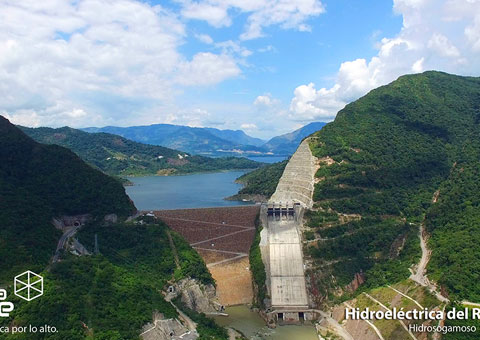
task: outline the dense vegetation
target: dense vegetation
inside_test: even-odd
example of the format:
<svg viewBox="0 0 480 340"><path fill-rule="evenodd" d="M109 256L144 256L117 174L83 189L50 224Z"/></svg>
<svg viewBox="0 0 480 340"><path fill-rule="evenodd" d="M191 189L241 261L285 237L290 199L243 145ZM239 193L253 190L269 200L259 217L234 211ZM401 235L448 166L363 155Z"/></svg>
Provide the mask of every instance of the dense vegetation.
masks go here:
<svg viewBox="0 0 480 340"><path fill-rule="evenodd" d="M376 287L408 277L408 266L417 260L419 253L416 231L424 220L432 237L430 243L433 253L428 270L456 298L480 299L477 273L480 269L476 259L480 253L478 234L480 220L479 165L480 82L480 78L462 77L436 72L427 72L422 74L401 77L393 83L379 88L341 110L334 121L315 134L311 146L314 155L322 159L329 156L335 163L329 167L325 161L316 175L321 179L315 188L315 212L311 212L309 225L313 228L314 236L324 238L308 249L317 266L316 278L318 287L326 292L333 292L335 288L344 286L353 279L354 273L364 273L366 287ZM438 203L433 203L432 197L439 188Z"/></svg>
<svg viewBox="0 0 480 340"><path fill-rule="evenodd" d="M236 181L244 185L242 189L240 189L237 195L232 196L232 198L248 198L252 196L259 196L266 200L273 194L286 166L288 162L286 159L285 161L267 165L261 168L245 174L239 177Z"/></svg>
<svg viewBox="0 0 480 340"><path fill-rule="evenodd" d="M27 334L12 336L6 336L6 339L32 339L79 340L83 339L122 340L139 339L142 326L152 321L153 310L161 311L167 317L175 317L177 312L163 297L156 287L141 275L124 268L120 265L114 265L104 257L100 255L78 258L70 257L53 267L51 272L43 272L45 283L45 291L42 297L27 303L19 299L8 298L15 303L15 309L9 318L0 320L4 326L13 321L18 325L32 325L38 327L42 326L46 323L57 328L58 332L51 334Z"/></svg>
<svg viewBox="0 0 480 340"><path fill-rule="evenodd" d="M263 307L267 292L266 287L266 273L265 266L262 259L261 251L259 246L261 238L260 233L262 229L262 225L259 223L259 219L257 218L255 238L254 239L249 252L249 258L250 268L257 293L255 297L255 302L259 307Z"/></svg>
<svg viewBox="0 0 480 340"><path fill-rule="evenodd" d="M89 133L67 127L57 129L47 128L32 128L20 127L25 133L38 142L48 144L55 144L68 148L74 152L86 162L108 174L118 176L141 175L159 175L181 174L204 171L212 171L236 169L256 169L262 164L243 158L233 157L213 158L198 156L192 156L187 153L160 146L144 144L127 139L123 137L107 133Z"/></svg>
<svg viewBox="0 0 480 340"><path fill-rule="evenodd" d="M43 145L33 141L4 118L0 116L0 257L1 261L0 282L4 282L25 269L42 270L46 265L53 254L60 233L51 224L52 217L63 215L90 214L95 218L112 212L124 217L134 212L135 208L119 182L90 167L69 150L55 145Z"/></svg>
<svg viewBox="0 0 480 340"><path fill-rule="evenodd" d="M27 304L17 299L15 303L19 306L6 323L14 321L20 325L24 323L41 326L48 320L49 324L54 326L60 331L47 337L42 335L34 336L28 333L28 339L84 339L89 336L89 339L137 339L142 327L151 321L153 311L159 311L167 318L177 317L177 312L173 306L165 301L161 292L172 278L194 277L207 284L212 283L213 279L198 254L180 237L173 233L173 244L179 259L178 269L174 260L174 250L170 244L167 233L171 232L163 223L155 221L146 225L123 224L107 225L91 224L82 229L78 238L88 249L93 250L95 233L98 238L100 255L81 257L67 255L65 260L52 267L51 272L44 272L46 287L45 294L42 298ZM224 336L208 337L204 335L221 333L226 331L217 326L209 319L204 319L199 330L204 339L224 339Z"/></svg>
<svg viewBox="0 0 480 340"><path fill-rule="evenodd" d="M197 279L205 284L209 284L214 282L202 259L181 236L172 231L162 222L154 221L147 225L127 225L122 223L108 226L96 224L88 225L79 232L79 240L89 249L94 249L94 238L97 234L100 253L115 265L119 265L133 273L143 276L155 285L160 290L173 275L178 280L189 277ZM171 234L174 246L181 265L176 269L173 252L169 243L167 232Z"/></svg>
<svg viewBox="0 0 480 340"><path fill-rule="evenodd" d="M152 321L153 312L158 311L168 318L177 316L176 308L165 301L161 292L169 280L191 277L207 284L214 282L201 258L184 239L153 218L143 220L142 224L105 224L103 215L115 212L121 219L135 212L135 208L118 181L92 168L70 151L60 146L40 144L32 140L5 119L0 117L0 245L0 284L8 289L8 299L15 303L15 309L8 318L0 318L0 326L16 325L41 327L46 324L56 327L57 333L28 333L12 335L3 334L1 339L64 339L123 340L138 339L143 326ZM61 261L47 266L57 244L60 233L51 223L52 217L89 213L93 219L76 235L92 253L94 246L94 239L97 234L101 254L79 257L64 251ZM28 269L39 273L44 277L45 287L44 295L27 303L14 296L12 285L13 277ZM203 339L224 339L223 329L206 320L201 323L199 331ZM219 336L209 337L217 332L223 333Z"/></svg>
<svg viewBox="0 0 480 340"><path fill-rule="evenodd" d="M181 308L189 318L193 320L197 325L197 330L200 336L197 340L225 340L229 339L226 329L216 324L212 318L208 317L203 313L199 313L195 311L190 309L182 303L181 299L178 296L174 301L175 305Z"/></svg>

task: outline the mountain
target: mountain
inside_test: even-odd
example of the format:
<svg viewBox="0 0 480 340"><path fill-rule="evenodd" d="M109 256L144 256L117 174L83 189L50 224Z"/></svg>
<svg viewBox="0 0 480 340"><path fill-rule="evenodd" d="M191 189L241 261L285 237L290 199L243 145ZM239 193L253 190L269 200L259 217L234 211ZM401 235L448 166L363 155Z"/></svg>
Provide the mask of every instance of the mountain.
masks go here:
<svg viewBox="0 0 480 340"><path fill-rule="evenodd" d="M89 214L103 218L103 215L113 213L126 217L136 210L119 182L84 163L79 157L69 150L56 145L43 145L32 140L5 118L0 115L0 200L2 209L0 209L0 258L2 258L2 267L0 282L12 273L17 273L26 268L33 270L46 265L55 249L58 232L51 223L52 217L67 215Z"/></svg>
<svg viewBox="0 0 480 340"><path fill-rule="evenodd" d="M57 329L51 333L39 331L21 335L3 331L1 339L23 339L139 339L143 328L153 323L152 316L158 312L172 321L176 328L181 327L179 311L163 298L162 292L173 280L192 279L203 289L214 282L199 254L181 237L155 218L139 217L131 222L122 222L136 210L121 184L116 180L89 166L70 150L56 145L46 145L35 142L0 115L0 286L8 292L8 301L14 304L14 310L0 318L0 329L8 329L12 326L29 328L29 324L39 329L47 323ZM92 219L77 232L76 238L91 251L99 244L99 253L87 256L79 256L67 250L61 252L60 262L50 263L62 233L53 226L51 218L79 214L90 214ZM27 269L43 276L43 294L32 301L25 301L14 295L13 278ZM227 331L202 315L181 307L183 313L189 313L198 326L198 332L202 338L228 339ZM105 224L104 214L117 213L121 222Z"/></svg>
<svg viewBox="0 0 480 340"><path fill-rule="evenodd" d="M314 262L317 272L314 282L318 290L331 292L346 287L359 272L365 279L362 289L382 286L408 278L410 267L419 260L418 234L420 224L425 227L429 236L428 246L432 253L427 269L429 280L435 280L450 300L480 300L480 288L476 274L480 269L478 258L480 249L480 78L464 77L437 72L426 72L422 74L404 76L390 84L376 89L339 112L335 120L316 133L311 145L313 152L322 162L317 174L314 197L317 209L308 214L312 237L326 240L308 248L308 254ZM331 260L337 261L332 265L326 265Z"/></svg>
<svg viewBox="0 0 480 340"><path fill-rule="evenodd" d="M244 131L240 130L228 130L230 129L222 130L214 128L203 128L207 131L218 137L231 142L235 144L248 145L259 147L265 144L265 140L260 139L249 136Z"/></svg>
<svg viewBox="0 0 480 340"><path fill-rule="evenodd" d="M404 281L410 276L409 268L418 263L421 253L418 235L421 227L425 229L431 256L427 269L428 276L451 301L480 301L480 288L477 275L480 271L480 150L480 78L459 76L431 71L420 74L402 76L392 83L374 90L346 107L337 114L336 119L314 134L310 145L313 153L320 161L314 193L314 208L305 214L307 221L305 251L308 279L318 305L328 305L376 288ZM262 178L253 178L253 171L248 178L253 183L262 183ZM264 186L258 186L258 192L248 192L254 194L265 190ZM259 173L269 170L265 167Z"/></svg>
<svg viewBox="0 0 480 340"><path fill-rule="evenodd" d="M224 131L215 129L205 128L200 128L166 124L156 124L147 126L119 127L108 126L101 128L85 128L84 131L91 132L104 132L118 135L140 143L158 145L195 154L214 156L237 156L253 154L262 154L266 152L262 149L253 145L244 145L243 142L251 142L256 144L260 144L260 140L248 136L241 131L236 131L228 130Z"/></svg>
<svg viewBox="0 0 480 340"><path fill-rule="evenodd" d="M163 174L177 174L206 171L237 169L252 169L257 168L262 164L243 158L234 157L218 158L211 158L200 156L192 156L187 153L155 145L149 145L133 141L123 137L107 133L89 133L79 130L66 127L56 129L48 128L33 128L19 127L23 132L38 142L49 144L56 144L70 149L88 163L108 174L117 176Z"/></svg>
<svg viewBox="0 0 480 340"><path fill-rule="evenodd" d="M262 145L262 147L278 155L290 155L294 153L300 143L304 138L321 129L327 124L323 122L314 122L306 125L301 128L289 133L275 137L269 140L269 141Z"/></svg>

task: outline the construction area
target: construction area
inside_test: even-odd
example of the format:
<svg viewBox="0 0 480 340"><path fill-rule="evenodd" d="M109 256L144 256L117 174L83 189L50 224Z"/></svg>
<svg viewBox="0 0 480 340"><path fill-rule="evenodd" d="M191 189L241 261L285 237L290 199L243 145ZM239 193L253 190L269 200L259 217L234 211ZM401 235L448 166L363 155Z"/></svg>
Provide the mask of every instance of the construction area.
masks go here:
<svg viewBox="0 0 480 340"><path fill-rule="evenodd" d="M268 309L268 316L271 321L279 323L298 323L307 320L313 320L317 317L316 312L310 309L306 286L300 229L302 222L304 209L312 207L312 199L314 184L314 177L317 167L316 158L312 155L307 139L302 142L288 163L274 193L267 204L262 206L260 215L263 227L260 246L267 273L267 289L271 299Z"/></svg>
<svg viewBox="0 0 480 340"><path fill-rule="evenodd" d="M253 296L252 279L249 266L249 251L255 235L255 223L260 207L256 206L247 206L212 208L169 210L155 211L154 215L163 221L172 229L182 235L199 254L204 260L210 272L217 283L217 293L220 303L225 306L251 303Z"/></svg>

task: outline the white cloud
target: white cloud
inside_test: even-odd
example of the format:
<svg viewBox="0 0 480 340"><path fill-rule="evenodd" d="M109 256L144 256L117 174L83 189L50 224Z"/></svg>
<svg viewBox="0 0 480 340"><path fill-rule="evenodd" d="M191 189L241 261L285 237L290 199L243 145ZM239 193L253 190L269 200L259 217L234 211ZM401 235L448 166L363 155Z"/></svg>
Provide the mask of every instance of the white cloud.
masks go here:
<svg viewBox="0 0 480 340"><path fill-rule="evenodd" d="M196 34L195 37L200 41L206 44L212 44L214 42L210 35L204 34Z"/></svg>
<svg viewBox="0 0 480 340"><path fill-rule="evenodd" d="M320 0L202 0L198 1L188 0L177 0L182 6L182 15L186 18L206 21L211 25L215 27L231 26L232 21L229 11L239 11L248 14L247 22L244 31L240 37L243 40L255 39L264 35L263 28L275 25L277 25L284 29L296 29L300 31L309 31L310 27L305 23L309 18L317 16L326 11Z"/></svg>
<svg viewBox="0 0 480 340"><path fill-rule="evenodd" d="M440 55L446 57L460 57L460 52L448 39L448 38L441 34L435 33L432 37L428 42L427 47L434 51Z"/></svg>
<svg viewBox="0 0 480 340"><path fill-rule="evenodd" d="M468 75L480 75L480 1L474 0L445 0L441 1L421 0L394 0L394 11L403 16L403 26L401 30L395 37L382 39L378 44L378 54L369 60L359 59L342 63L336 76L335 84L329 89L324 88L316 90L314 84L302 85L297 87L294 92L294 97L291 101L290 110L291 117L301 120L333 119L338 111L347 103L358 98L374 88L392 81L401 75L429 70L439 70L452 73Z"/></svg>
<svg viewBox="0 0 480 340"><path fill-rule="evenodd" d="M258 128L256 124L250 123L245 123L240 125L241 129L248 130L257 130Z"/></svg>
<svg viewBox="0 0 480 340"><path fill-rule="evenodd" d="M416 61L415 62L412 66L412 72L416 73L420 73L424 71L424 67L423 64L425 60L424 56Z"/></svg>
<svg viewBox="0 0 480 340"><path fill-rule="evenodd" d="M302 121L312 121L317 120L328 121L333 119L338 108L343 107L344 103L338 100L336 96L339 88L339 84L330 89L322 88L318 90L315 89L315 85L312 82L307 85L302 85L296 88L294 92L294 97L291 102L290 107L290 113L289 117L293 120Z"/></svg>
<svg viewBox="0 0 480 340"><path fill-rule="evenodd" d="M216 43L215 42L215 47L220 49L221 50L223 54L236 55L241 56L239 57L245 58L251 55L252 53L251 51L246 48L242 46L237 42L230 40L226 40L228 41L224 41Z"/></svg>
<svg viewBox="0 0 480 340"><path fill-rule="evenodd" d="M210 53L197 53L191 61L181 64L179 68L179 73L176 79L177 79L178 83L185 85L209 85L218 83L228 78L231 78L239 75L241 71L233 58L227 55L218 55Z"/></svg>
<svg viewBox="0 0 480 340"><path fill-rule="evenodd" d="M1 0L0 5L0 95L0 111L5 112L14 122L27 123L30 115L31 126L39 123L52 126L65 125L81 126L97 124L118 123L133 111L142 112L148 106L167 106L173 102L176 94L182 90L181 85L211 85L241 73L234 59L223 54L198 53L189 61L178 51L186 35L184 25L175 14L159 6L154 6L135 0L79 0L75 1L53 0ZM208 41L207 36L202 36L203 41ZM128 119L132 121L136 118L132 115Z"/></svg>
<svg viewBox="0 0 480 340"><path fill-rule="evenodd" d="M473 24L465 28L465 34L474 51L480 51L480 15L477 15Z"/></svg>
<svg viewBox="0 0 480 340"><path fill-rule="evenodd" d="M276 104L277 104L278 101L276 99L272 98L271 94L268 93L264 95L257 96L253 103L255 106L262 107L270 107Z"/></svg>

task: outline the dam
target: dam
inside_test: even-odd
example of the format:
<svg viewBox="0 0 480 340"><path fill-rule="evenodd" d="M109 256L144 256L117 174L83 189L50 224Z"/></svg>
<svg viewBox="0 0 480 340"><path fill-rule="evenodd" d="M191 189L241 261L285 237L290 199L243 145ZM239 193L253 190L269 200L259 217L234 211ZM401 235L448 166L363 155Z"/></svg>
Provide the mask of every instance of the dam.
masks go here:
<svg viewBox="0 0 480 340"><path fill-rule="evenodd" d="M271 300L267 304L267 314L269 322L284 323L297 323L307 320L312 320L316 318L316 313L310 308L305 277L300 228L302 224L304 209L313 207L312 197L314 188L314 176L317 169L316 158L312 155L309 145L309 139L305 139L300 145L288 163L274 193L267 204L262 205L261 212L261 220L264 227L261 234L261 241L260 245L267 274L267 290Z"/></svg>

